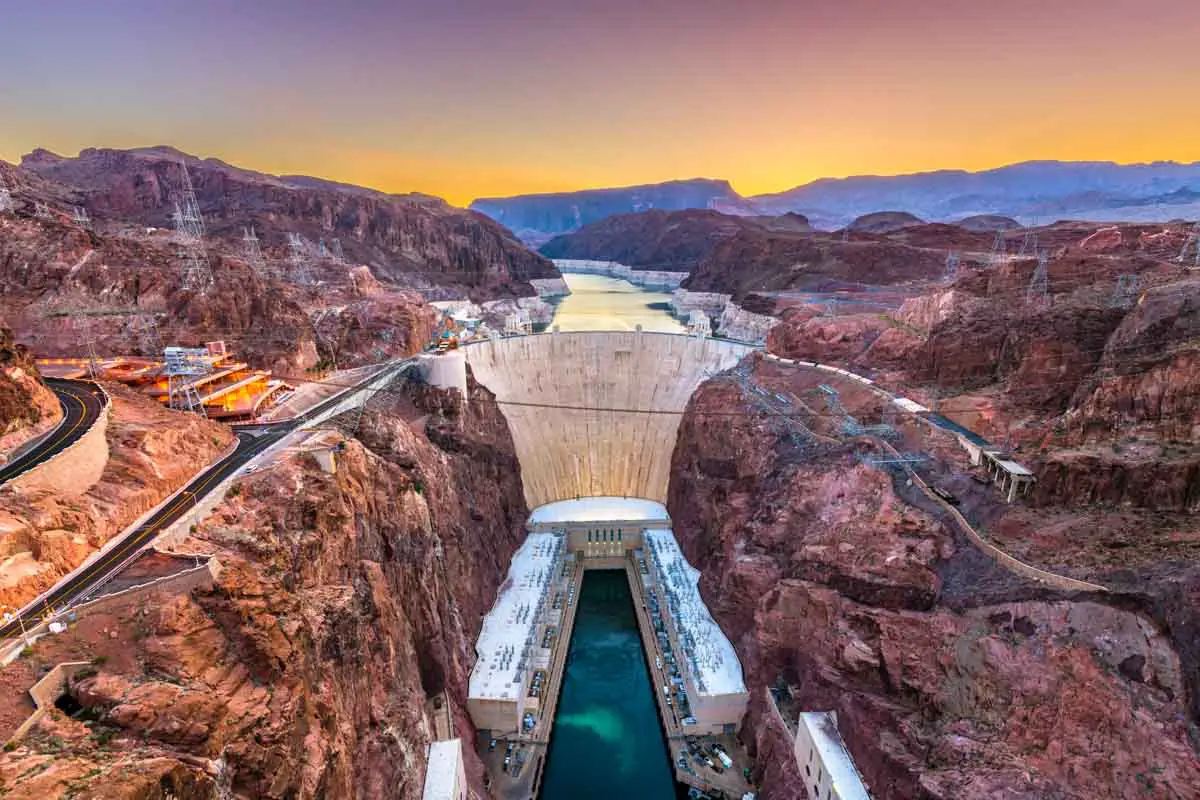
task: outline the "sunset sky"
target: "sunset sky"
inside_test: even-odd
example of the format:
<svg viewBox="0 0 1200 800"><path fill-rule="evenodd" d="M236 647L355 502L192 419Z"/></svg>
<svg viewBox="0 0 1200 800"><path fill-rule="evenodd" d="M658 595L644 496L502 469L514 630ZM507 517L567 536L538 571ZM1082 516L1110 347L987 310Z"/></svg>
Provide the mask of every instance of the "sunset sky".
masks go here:
<svg viewBox="0 0 1200 800"><path fill-rule="evenodd" d="M728 178L743 195L782 190L818 177L949 168L980 169L1031 158L1200 161L1200 2L1190 0L750 0L740 2L641 0L323 0L0 0L0 159L14 162L37 145L73 156L81 147L163 144L268 172L310 174L397 191L424 191L463 205L478 196L610 186L698 176Z"/></svg>

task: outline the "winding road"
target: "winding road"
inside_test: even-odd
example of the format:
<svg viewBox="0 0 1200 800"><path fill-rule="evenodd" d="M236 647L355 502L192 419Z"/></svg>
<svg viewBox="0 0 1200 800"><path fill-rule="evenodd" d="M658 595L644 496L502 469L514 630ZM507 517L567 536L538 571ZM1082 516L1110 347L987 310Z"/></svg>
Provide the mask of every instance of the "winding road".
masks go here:
<svg viewBox="0 0 1200 800"><path fill-rule="evenodd" d="M40 465L78 441L91 427L105 410L108 403L104 393L96 384L86 381L58 379L47 379L46 384L57 396L64 413L64 420L40 442L16 459L0 468L0 484L5 483Z"/></svg>
<svg viewBox="0 0 1200 800"><path fill-rule="evenodd" d="M93 561L62 580L54 587L25 607L0 628L0 641L22 634L22 626L36 625L45 617L86 595L98 584L106 580L121 569L125 563L226 479L233 475L249 461L291 433L344 401L346 396L367 386L389 371L400 374L410 362L406 360L388 365L359 382L292 419L280 422L243 426L237 431L238 443L236 449L219 462L199 474L180 491L166 501L140 525L115 541Z"/></svg>

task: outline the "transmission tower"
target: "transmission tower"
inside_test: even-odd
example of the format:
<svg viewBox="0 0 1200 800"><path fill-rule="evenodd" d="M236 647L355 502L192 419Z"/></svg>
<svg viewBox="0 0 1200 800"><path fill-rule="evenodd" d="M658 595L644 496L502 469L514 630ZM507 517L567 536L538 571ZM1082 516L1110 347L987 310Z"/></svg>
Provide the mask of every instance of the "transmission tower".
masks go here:
<svg viewBox="0 0 1200 800"><path fill-rule="evenodd" d="M82 207L77 206L73 208L73 219L76 224L87 230L91 230L91 221L88 213L86 209Z"/></svg>
<svg viewBox="0 0 1200 800"><path fill-rule="evenodd" d="M1035 230L1026 230L1018 255L1018 257L1033 256L1037 256L1039 251L1038 244L1038 237Z"/></svg>
<svg viewBox="0 0 1200 800"><path fill-rule="evenodd" d="M195 378L208 373L212 369L207 350L176 347L169 347L164 349L165 372L168 377L168 390L169 406L175 409L191 411L206 417L206 411L195 385Z"/></svg>
<svg viewBox="0 0 1200 800"><path fill-rule="evenodd" d="M47 204L41 201L35 201L35 217L42 219L51 219L53 216Z"/></svg>
<svg viewBox="0 0 1200 800"><path fill-rule="evenodd" d="M243 243L245 259L254 272L265 278L268 274L266 262L261 250L260 245L253 226L244 229Z"/></svg>
<svg viewBox="0 0 1200 800"><path fill-rule="evenodd" d="M100 365L96 350L94 333L90 316L82 309L74 309L71 315L73 325L79 335L80 343L87 354L88 364L87 370L90 378L97 379L101 373Z"/></svg>
<svg viewBox="0 0 1200 800"><path fill-rule="evenodd" d="M1043 302L1048 298L1048 255L1044 252L1037 253L1038 263L1027 289L1026 297L1027 303L1031 305Z"/></svg>
<svg viewBox="0 0 1200 800"><path fill-rule="evenodd" d="M1191 260L1193 266L1200 269L1200 222L1197 222L1189 233L1181 250L1178 260L1181 264L1186 264ZM1189 251L1193 254L1189 260Z"/></svg>
<svg viewBox="0 0 1200 800"><path fill-rule="evenodd" d="M1007 260L1007 246L1003 231L997 231L993 244L990 257L991 264L998 266L1002 264Z"/></svg>
<svg viewBox="0 0 1200 800"><path fill-rule="evenodd" d="M961 260L959 254L955 251L949 251L945 263L945 272L944 279L948 282L953 282L957 275Z"/></svg>
<svg viewBox="0 0 1200 800"><path fill-rule="evenodd" d="M292 266L292 281L303 286L309 284L311 280L305 255L305 243L300 234L292 232L287 234L290 254L290 262Z"/></svg>
<svg viewBox="0 0 1200 800"><path fill-rule="evenodd" d="M175 204L175 212L172 216L180 246L178 254L183 270L183 288L203 293L213 284L214 280L204 243L205 230L198 202L191 181L185 161L180 161L181 187L179 196Z"/></svg>
<svg viewBox="0 0 1200 800"><path fill-rule="evenodd" d="M0 213L10 212L14 210L14 207L10 191L4 183L0 182Z"/></svg>
<svg viewBox="0 0 1200 800"><path fill-rule="evenodd" d="M1109 303L1111 308L1130 308L1137 299L1140 289L1140 280L1137 274L1123 274L1118 276L1117 283Z"/></svg>
<svg viewBox="0 0 1200 800"><path fill-rule="evenodd" d="M164 349L156 318L153 314L139 314L134 320L134 327L140 341L142 350L153 357L162 358Z"/></svg>
<svg viewBox="0 0 1200 800"><path fill-rule="evenodd" d="M335 262L340 265L345 263L344 255L340 240L341 239L335 238L330 241L330 252L331 256Z"/></svg>

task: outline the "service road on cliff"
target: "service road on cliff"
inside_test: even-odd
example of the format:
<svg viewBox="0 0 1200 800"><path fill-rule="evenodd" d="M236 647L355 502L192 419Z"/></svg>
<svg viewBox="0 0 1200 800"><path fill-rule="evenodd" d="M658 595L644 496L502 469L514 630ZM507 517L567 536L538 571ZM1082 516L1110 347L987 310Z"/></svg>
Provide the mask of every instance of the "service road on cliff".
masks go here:
<svg viewBox="0 0 1200 800"><path fill-rule="evenodd" d="M368 377L290 420L245 427L237 432L238 445L230 454L195 477L181 490L166 501L140 525L116 540L93 561L65 578L51 589L25 607L0 628L0 642L21 635L23 629L37 624L47 617L85 596L121 569L130 558L152 542L162 532L201 501L208 494L247 463L290 434L345 400L346 396L366 387L388 371L398 374L412 361L405 360L388 364Z"/></svg>
<svg viewBox="0 0 1200 800"><path fill-rule="evenodd" d="M46 384L56 394L64 414L62 422L39 442L17 458L0 468L0 486L44 463L68 448L88 432L107 407L107 399L104 393L96 384L86 381L58 379L47 379Z"/></svg>

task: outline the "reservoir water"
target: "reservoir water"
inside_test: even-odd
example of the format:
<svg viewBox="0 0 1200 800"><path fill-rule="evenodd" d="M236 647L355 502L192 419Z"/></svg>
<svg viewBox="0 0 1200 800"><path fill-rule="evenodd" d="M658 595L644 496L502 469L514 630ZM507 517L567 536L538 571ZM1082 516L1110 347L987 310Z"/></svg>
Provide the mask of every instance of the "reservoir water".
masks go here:
<svg viewBox="0 0 1200 800"><path fill-rule="evenodd" d="M564 273L563 277L571 291L570 295L559 300L550 327L558 325L561 331L633 331L639 323L645 331L685 333L686 327L670 315L666 307L672 295L668 293L645 290L626 281L601 275Z"/></svg>
<svg viewBox="0 0 1200 800"><path fill-rule="evenodd" d="M610 800L614 798L636 798L640 800L672 800L677 796L669 756L660 725L629 586L624 571L586 571L582 584L576 619L540 796L541 800Z"/></svg>

